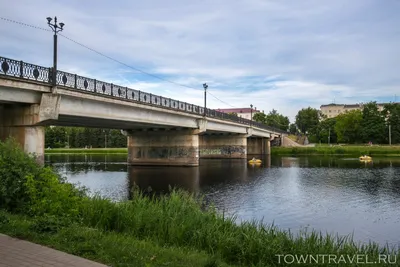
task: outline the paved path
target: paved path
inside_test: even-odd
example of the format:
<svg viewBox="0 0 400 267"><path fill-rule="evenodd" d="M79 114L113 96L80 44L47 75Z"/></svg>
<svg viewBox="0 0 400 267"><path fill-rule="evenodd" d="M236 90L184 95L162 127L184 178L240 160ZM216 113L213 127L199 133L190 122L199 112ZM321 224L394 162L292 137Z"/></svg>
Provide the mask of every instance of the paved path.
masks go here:
<svg viewBox="0 0 400 267"><path fill-rule="evenodd" d="M46 247L0 234L0 267L40 267L79 267L83 266L86 267L106 267L106 265L101 264L56 250Z"/></svg>

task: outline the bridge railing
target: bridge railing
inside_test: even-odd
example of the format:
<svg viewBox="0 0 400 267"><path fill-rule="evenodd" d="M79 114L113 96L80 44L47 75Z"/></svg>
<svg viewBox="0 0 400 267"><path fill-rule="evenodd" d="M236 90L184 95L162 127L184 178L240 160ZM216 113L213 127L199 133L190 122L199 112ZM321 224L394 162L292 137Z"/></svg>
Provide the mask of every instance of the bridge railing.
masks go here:
<svg viewBox="0 0 400 267"><path fill-rule="evenodd" d="M204 112L204 107L199 106L153 94L93 79L62 71L57 71L56 80L56 84L60 86L83 92L111 97L153 106L158 106L162 108L171 109L187 113L199 115L204 115L207 117L223 120L231 121L268 130L279 133L286 133L279 129L265 125L265 124L242 118L238 116L221 112L211 109L206 109ZM48 68L16 60L0 57L0 75L10 76L22 79L32 80L34 81L51 84L51 68Z"/></svg>

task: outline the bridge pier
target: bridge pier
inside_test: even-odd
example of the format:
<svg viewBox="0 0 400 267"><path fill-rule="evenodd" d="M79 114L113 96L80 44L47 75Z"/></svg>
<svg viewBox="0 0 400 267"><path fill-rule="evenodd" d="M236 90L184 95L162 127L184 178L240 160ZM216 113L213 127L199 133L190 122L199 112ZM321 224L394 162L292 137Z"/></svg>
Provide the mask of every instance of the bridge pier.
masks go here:
<svg viewBox="0 0 400 267"><path fill-rule="evenodd" d="M271 153L271 149L270 140L269 138L255 137L249 137L247 140L247 154L252 155L250 154L257 155L270 155Z"/></svg>
<svg viewBox="0 0 400 267"><path fill-rule="evenodd" d="M242 134L207 134L199 136L199 140L200 158L247 158L247 153L246 149L247 145L247 139L246 135Z"/></svg>
<svg viewBox="0 0 400 267"><path fill-rule="evenodd" d="M36 125L39 120L39 114L40 106L37 104L17 104L9 105L5 104L0 106L0 140L4 141L9 137L14 138L20 145L26 153L30 153L35 154L38 162L42 164L44 163L44 135L45 137L44 127Z"/></svg>
<svg viewBox="0 0 400 267"><path fill-rule="evenodd" d="M197 130L153 130L151 131L127 131L128 141L128 164L133 165L174 166L199 166L199 136Z"/></svg>

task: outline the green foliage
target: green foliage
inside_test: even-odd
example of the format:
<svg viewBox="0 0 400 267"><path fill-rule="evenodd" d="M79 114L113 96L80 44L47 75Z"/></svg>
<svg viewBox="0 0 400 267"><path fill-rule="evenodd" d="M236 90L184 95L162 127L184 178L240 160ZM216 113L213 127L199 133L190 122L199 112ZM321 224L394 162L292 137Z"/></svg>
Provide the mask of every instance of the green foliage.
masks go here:
<svg viewBox="0 0 400 267"><path fill-rule="evenodd" d="M0 232L11 236L18 237L43 245L47 246L75 255L93 260L104 264L108 266L118 267L141 266L169 266L173 267L202 266L214 266L223 267L232 266L225 263L217 253L214 255L205 253L196 249L172 246L168 247L159 245L158 242L149 240L140 240L133 236L122 233L104 231L94 228L85 227L84 225L75 224L56 226L54 231L42 231L33 226L38 220L21 215L4 213L0 209L0 218L4 216L10 219L8 224L0 224ZM214 265L209 265L212 263L217 263Z"/></svg>
<svg viewBox="0 0 400 267"><path fill-rule="evenodd" d="M315 134L317 131L317 127L321 118L321 114L319 110L309 107L305 109L301 109L296 116L296 124L301 133L306 134L306 132L310 134Z"/></svg>
<svg viewBox="0 0 400 267"><path fill-rule="evenodd" d="M364 105L362 113L361 132L361 138L363 142L367 142L371 141L374 143L386 143L386 132L387 132L385 124L385 118L381 112L378 109L376 102L371 102Z"/></svg>
<svg viewBox="0 0 400 267"><path fill-rule="evenodd" d="M367 146L369 145L361 146L328 146L324 146L308 147L274 147L271 150L271 154L278 155L294 155L292 156L301 155L355 155L353 156L368 155L373 156L378 155L383 156L387 155L392 156L400 156L400 146Z"/></svg>
<svg viewBox="0 0 400 267"><path fill-rule="evenodd" d="M266 124L266 114L260 112L256 112L258 113L253 114L253 119L254 121Z"/></svg>
<svg viewBox="0 0 400 267"><path fill-rule="evenodd" d="M5 142L0 142L0 208L13 211L19 211L29 203L30 199L26 186L26 181L28 176L38 176L42 170L37 165L33 158L23 152L15 141L10 139Z"/></svg>
<svg viewBox="0 0 400 267"><path fill-rule="evenodd" d="M387 125L389 125L390 123L391 129L391 142L394 144L400 144L400 104L397 104L391 103L386 105L385 106L383 112L382 112L384 117L387 118Z"/></svg>
<svg viewBox="0 0 400 267"><path fill-rule="evenodd" d="M57 216L45 214L45 215L37 217L34 219L32 224L30 227L31 230L37 233L49 233L53 234L56 233L63 228L66 227L70 225L71 221L70 221L64 217Z"/></svg>
<svg viewBox="0 0 400 267"><path fill-rule="evenodd" d="M232 115L237 117L238 115L238 113L236 112L229 112L226 114Z"/></svg>
<svg viewBox="0 0 400 267"><path fill-rule="evenodd" d="M335 129L336 122L336 118L327 118L329 119L322 120L319 124L317 130L318 141L322 143L337 143L337 135Z"/></svg>
<svg viewBox="0 0 400 267"><path fill-rule="evenodd" d="M86 147L101 148L108 147L106 148L115 147L127 147L127 138L122 134L120 130L112 129L87 128L75 127L49 126L45 130L45 147L56 148L65 148L69 146L71 148L82 148Z"/></svg>
<svg viewBox="0 0 400 267"><path fill-rule="evenodd" d="M267 114L266 114L259 112L253 115L253 119L258 122L260 122L272 127L280 129L284 131L287 131L289 127L289 118L280 114L274 109Z"/></svg>
<svg viewBox="0 0 400 267"><path fill-rule="evenodd" d="M64 154L68 153L73 154L124 154L128 153L128 149L126 148L115 148L99 149L101 148L93 149L80 149L73 148L69 149L46 149L45 152L47 154Z"/></svg>
<svg viewBox="0 0 400 267"><path fill-rule="evenodd" d="M362 129L361 122L362 124L362 115L361 111L357 110L352 110L352 111L340 114L336 118L335 132L337 133L338 142L353 143L360 142L360 138Z"/></svg>
<svg viewBox="0 0 400 267"><path fill-rule="evenodd" d="M85 193L83 189L78 189L66 182L56 173L50 167L43 167L37 164L34 158L26 154L22 151L14 140L10 139L4 143L0 141L0 208L17 212L25 212L34 215L41 215L45 214L77 216L79 211L78 208L83 199Z"/></svg>
<svg viewBox="0 0 400 267"><path fill-rule="evenodd" d="M292 122L289 126L289 130L290 134L291 134L293 135L298 133L297 126L293 123Z"/></svg>

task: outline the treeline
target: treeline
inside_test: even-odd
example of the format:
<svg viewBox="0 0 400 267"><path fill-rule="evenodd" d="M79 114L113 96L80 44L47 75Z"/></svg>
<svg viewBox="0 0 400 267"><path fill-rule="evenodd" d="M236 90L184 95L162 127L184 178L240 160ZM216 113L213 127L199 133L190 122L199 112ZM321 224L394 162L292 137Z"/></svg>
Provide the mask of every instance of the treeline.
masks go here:
<svg viewBox="0 0 400 267"><path fill-rule="evenodd" d="M380 111L379 110L376 102L370 102L362 106L364 107L360 110L354 110L343 113L333 118L326 118L318 109L308 108L300 110L296 116L296 123L289 126L291 134L299 133L307 135L310 142L317 143L364 143L389 144L389 125L390 127L391 144L400 144L400 104L396 103L390 103L384 106L384 110Z"/></svg>
<svg viewBox="0 0 400 267"><path fill-rule="evenodd" d="M54 126L50 126L45 128L45 148L63 148L67 147L74 148L83 148L87 147L98 148L119 148L127 146L127 137L122 134L120 130L110 129L91 128L81 127L70 127Z"/></svg>

